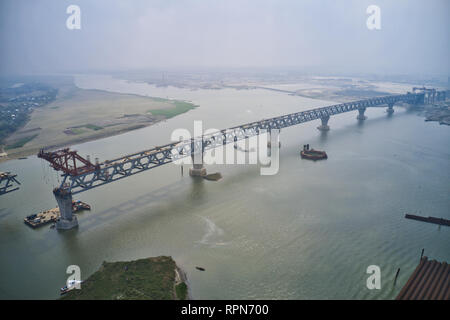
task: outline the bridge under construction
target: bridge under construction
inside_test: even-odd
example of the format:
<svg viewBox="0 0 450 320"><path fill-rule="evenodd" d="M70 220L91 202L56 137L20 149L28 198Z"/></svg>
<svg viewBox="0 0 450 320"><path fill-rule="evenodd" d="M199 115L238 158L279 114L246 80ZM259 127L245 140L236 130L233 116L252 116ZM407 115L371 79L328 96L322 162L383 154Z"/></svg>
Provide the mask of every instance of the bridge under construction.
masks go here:
<svg viewBox="0 0 450 320"><path fill-rule="evenodd" d="M185 157L192 157L194 161L190 172L191 176L203 176L207 174L202 162L195 159L202 158L203 153L209 150L265 133L270 134L274 130L278 130L311 121L321 119L321 125L317 128L322 131L329 130L328 122L331 116L352 111L358 111L357 119L361 121L366 120L365 110L370 107L378 107L387 106L386 112L391 115L394 111L393 106L398 102L413 105L419 105L432 103L445 100L447 92L424 88L413 88L413 92L405 94L380 97L338 104L280 116L249 123L221 130L214 133L193 138L189 140L175 142L102 162L96 160L93 164L89 158L83 158L75 151L68 148L55 151L40 150L38 157L48 161L55 170L62 171L62 183L53 192L60 209L61 216L55 227L59 229L69 229L77 226L78 222L72 211L72 195L119 180L144 171L152 169Z"/></svg>

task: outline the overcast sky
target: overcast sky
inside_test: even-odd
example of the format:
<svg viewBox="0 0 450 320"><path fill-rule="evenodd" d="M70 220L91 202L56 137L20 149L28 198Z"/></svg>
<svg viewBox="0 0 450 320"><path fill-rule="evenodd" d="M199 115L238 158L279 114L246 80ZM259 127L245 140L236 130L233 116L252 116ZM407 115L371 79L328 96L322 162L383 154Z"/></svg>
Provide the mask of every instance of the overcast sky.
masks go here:
<svg viewBox="0 0 450 320"><path fill-rule="evenodd" d="M57 0L0 0L0 74L79 72L99 70L120 70L150 68L245 67L304 67L346 72L364 72L449 75L450 0L219 0ZM67 14L66 9L71 3L81 7L81 30L69 30L66 26ZM381 8L381 30L369 30L366 25L367 15L366 10L373 3Z"/></svg>

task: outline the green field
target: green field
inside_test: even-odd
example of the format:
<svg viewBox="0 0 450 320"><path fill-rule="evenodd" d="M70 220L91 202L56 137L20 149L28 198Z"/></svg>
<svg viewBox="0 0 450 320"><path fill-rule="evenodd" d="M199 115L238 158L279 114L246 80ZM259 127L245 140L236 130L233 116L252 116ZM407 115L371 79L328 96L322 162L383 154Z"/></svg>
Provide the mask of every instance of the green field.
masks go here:
<svg viewBox="0 0 450 320"><path fill-rule="evenodd" d="M171 257L161 256L159 257L142 259L128 262L104 262L98 271L93 274L85 281L81 285L81 290L73 289L61 298L65 300L162 300L187 299L187 285L183 282L176 284L175 273L176 265L174 260Z"/></svg>
<svg viewBox="0 0 450 320"><path fill-rule="evenodd" d="M95 131L100 130L103 128L100 126L95 125L91 124L87 124L85 125L84 126L84 127Z"/></svg>
<svg viewBox="0 0 450 320"><path fill-rule="evenodd" d="M167 109L161 109L151 110L147 111L149 112L153 115L157 116L158 115L164 116L167 118L171 118L175 116L186 112L197 107L197 106L191 103L183 101L171 101L175 107Z"/></svg>
<svg viewBox="0 0 450 320"><path fill-rule="evenodd" d="M32 140L39 135L37 134L31 136L25 137L11 144L9 144L5 146L5 150L8 150L22 147L27 143Z"/></svg>
<svg viewBox="0 0 450 320"><path fill-rule="evenodd" d="M69 130L71 131L71 132L76 135L79 135L84 133L88 131L82 128L73 128Z"/></svg>

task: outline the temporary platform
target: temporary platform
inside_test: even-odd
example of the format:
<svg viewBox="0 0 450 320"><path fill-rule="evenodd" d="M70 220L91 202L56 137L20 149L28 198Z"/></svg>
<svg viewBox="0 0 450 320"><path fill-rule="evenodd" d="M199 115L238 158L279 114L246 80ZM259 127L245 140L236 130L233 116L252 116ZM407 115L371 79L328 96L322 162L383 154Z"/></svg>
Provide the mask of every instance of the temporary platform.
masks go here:
<svg viewBox="0 0 450 320"><path fill-rule="evenodd" d="M60 213L59 208L55 208L48 210L27 216L24 220L24 223L33 228L36 228L45 225L49 223L53 223L57 222L60 218ZM84 210L89 210L92 208L86 203L82 202L78 200L79 201L72 201L72 209L73 213Z"/></svg>

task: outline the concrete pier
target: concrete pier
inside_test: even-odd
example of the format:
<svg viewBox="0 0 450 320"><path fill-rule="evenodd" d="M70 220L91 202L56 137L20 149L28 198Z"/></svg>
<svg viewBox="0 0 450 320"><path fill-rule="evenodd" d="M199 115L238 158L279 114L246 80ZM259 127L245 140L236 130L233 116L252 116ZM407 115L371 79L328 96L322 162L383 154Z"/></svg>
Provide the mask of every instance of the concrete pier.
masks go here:
<svg viewBox="0 0 450 320"><path fill-rule="evenodd" d="M72 208L72 194L68 191L62 188L56 188L53 192L59 207L60 214L60 218L56 224L56 228L62 230L66 230L71 229L78 226L78 222L76 217L73 213Z"/></svg>
<svg viewBox="0 0 450 320"><path fill-rule="evenodd" d="M272 144L271 145L272 139L272 130L278 130L276 134L277 134L276 139L278 139L278 147L281 148L281 141L279 141L279 137L281 130L282 129L269 129L267 135L268 140L267 143L267 147L270 148L271 148Z"/></svg>
<svg viewBox="0 0 450 320"><path fill-rule="evenodd" d="M190 176L194 177L199 176L197 177L202 177L206 176L207 173L206 168L203 167L203 164L194 164L192 169L191 167L189 170L189 172Z"/></svg>
<svg viewBox="0 0 450 320"><path fill-rule="evenodd" d="M200 154L197 154L197 158L198 156L201 160L200 163L196 163L195 158L196 158L194 154L193 153L191 157L193 162L193 167L189 169L189 175L192 177L202 177L206 176L207 172L203 165L203 153Z"/></svg>
<svg viewBox="0 0 450 320"><path fill-rule="evenodd" d="M367 118L364 114L364 113L366 109L367 108L358 108L358 111L359 113L357 117L357 120L366 120Z"/></svg>
<svg viewBox="0 0 450 320"><path fill-rule="evenodd" d="M326 117L321 118L321 125L316 128L321 131L326 131L330 130L330 127L328 125L328 121L330 118L330 116L326 116Z"/></svg>
<svg viewBox="0 0 450 320"><path fill-rule="evenodd" d="M391 103L389 104L388 105L388 109L387 107L386 111L388 114L393 114L394 112L393 105L395 104Z"/></svg>

